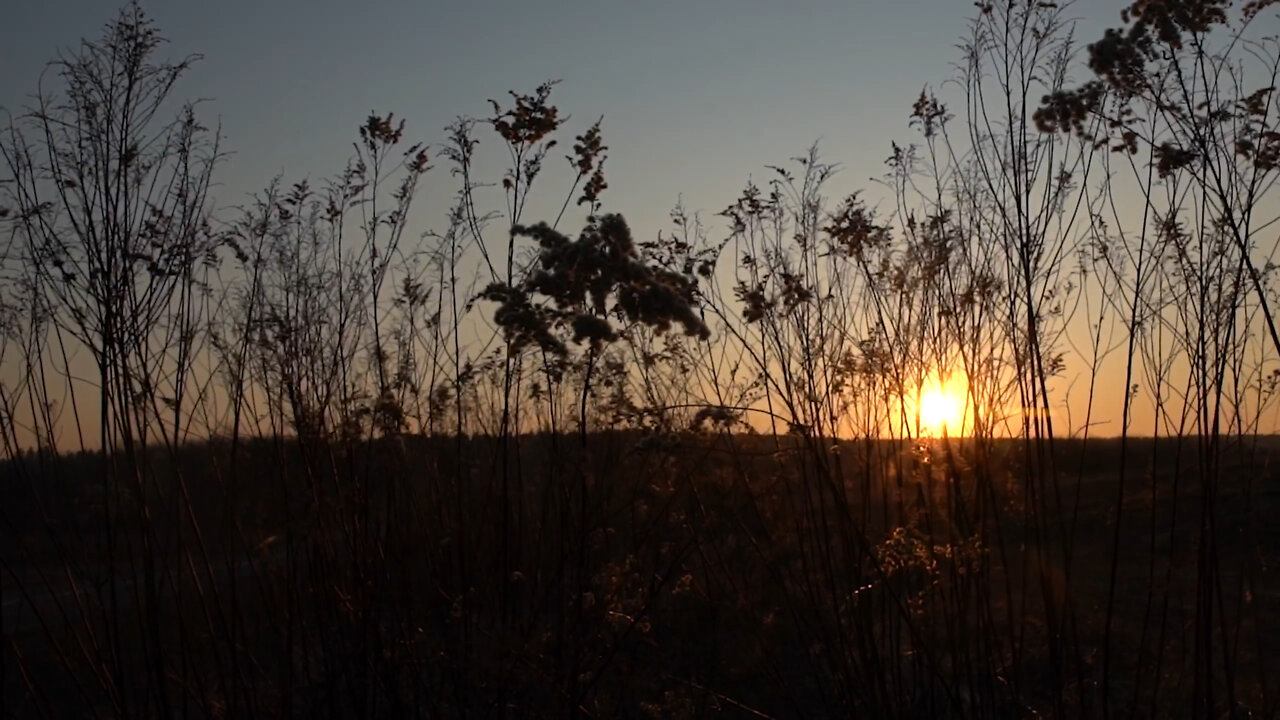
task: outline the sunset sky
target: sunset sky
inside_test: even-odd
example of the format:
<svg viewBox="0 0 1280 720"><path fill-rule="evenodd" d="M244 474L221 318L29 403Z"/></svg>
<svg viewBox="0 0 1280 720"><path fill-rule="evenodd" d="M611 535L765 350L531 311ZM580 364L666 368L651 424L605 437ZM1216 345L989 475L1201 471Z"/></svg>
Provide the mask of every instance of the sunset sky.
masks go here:
<svg viewBox="0 0 1280 720"><path fill-rule="evenodd" d="M871 179L882 175L891 140L913 141L906 117L923 86L936 87L945 101L974 4L968 0L856 0L785 3L744 0L574 3L561 0L543 2L283 1L274 2L157 0L143 5L171 42L167 57L199 52L205 56L176 91L184 99L207 98L202 117L221 122L229 157L218 174L215 203L234 207L279 174L288 184L307 176L317 183L344 167L357 127L372 110L407 119L407 136L435 145L455 116L488 114L487 98L505 98L508 90L529 92L543 80L560 79L552 100L573 117L562 137L566 141L601 116L608 151L606 208L624 214L638 237L649 238L668 226L668 212L681 197L688 210L705 213L718 237L725 230L711 217L734 200L746 180L768 176L764 165L783 163L818 140L824 158L843 168L830 190L833 196L864 188L873 204L882 196ZM0 106L16 112L35 88L42 69L59 48L73 48L81 37L97 38L118 6L95 0L48 0L18 3L0 30ZM456 183L438 165L423 188L418 233L440 225ZM1069 7L1082 44L1118 22L1118 2L1082 0ZM1109 390L1123 392L1123 378L1108 372ZM543 200L556 209L563 195Z"/></svg>

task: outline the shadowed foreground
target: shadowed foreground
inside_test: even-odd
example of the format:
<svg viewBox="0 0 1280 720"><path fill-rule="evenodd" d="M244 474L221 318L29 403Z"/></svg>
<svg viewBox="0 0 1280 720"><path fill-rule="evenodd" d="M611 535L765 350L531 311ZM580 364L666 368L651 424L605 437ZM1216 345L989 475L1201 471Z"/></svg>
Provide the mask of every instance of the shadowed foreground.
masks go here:
<svg viewBox="0 0 1280 720"><path fill-rule="evenodd" d="M534 436L511 441L505 474L497 441L403 438L347 447L256 441L242 448L233 482L228 446L221 444L183 447L170 476L145 489L153 523L143 529L124 496L107 536L95 476L102 457L24 458L3 466L5 518L21 542L5 542L4 629L10 643L4 705L13 716L147 713L238 716L707 716L820 717L862 713L912 717L1012 717L1095 712L1105 662L1115 703L1145 716L1176 715L1190 688L1198 603L1209 602L1231 646L1210 648L1216 688L1241 716L1274 715L1277 684L1267 665L1280 641L1278 492L1267 468L1280 448L1271 438L1253 439L1218 476L1217 503L1206 516L1191 443L1132 441L1119 556L1112 554L1118 442L1058 443L1059 482L1028 481L1022 444L1011 441L905 444L876 441L817 448L809 439L703 434L648 436L593 433L584 451L575 437ZM1219 577L1210 600L1196 595L1197 555L1212 552ZM1118 558L1116 604L1107 618L1111 558ZM1202 548L1198 528L1207 519L1217 526L1213 548ZM105 564L107 540L115 544L116 565ZM185 504L191 515L158 509ZM234 496L234 516L220 514Z"/></svg>

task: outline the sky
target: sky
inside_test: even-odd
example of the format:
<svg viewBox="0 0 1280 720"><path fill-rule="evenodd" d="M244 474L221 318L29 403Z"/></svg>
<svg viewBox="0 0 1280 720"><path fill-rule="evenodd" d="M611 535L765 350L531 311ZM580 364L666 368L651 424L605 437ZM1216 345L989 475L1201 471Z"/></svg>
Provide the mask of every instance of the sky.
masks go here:
<svg viewBox="0 0 1280 720"><path fill-rule="evenodd" d="M290 179L332 175L346 161L355 129L372 109L407 119L407 135L432 143L444 140L443 128L458 115L485 115L487 98L503 98L508 90L528 92L545 79L562 80L552 98L573 117L572 133L603 115L611 209L623 212L642 235L664 227L668 211L680 197L689 209L715 213L729 204L750 175L799 154L817 140L826 158L843 166L840 182L851 190L882 174L890 140L907 137L906 116L921 88L947 80L974 4L966 0L815 0L787 3L753 0L468 2L288 0L153 0L142 4L171 42L170 53L204 55L177 93L187 99L208 98L203 117L220 119L231 156L220 172L219 203L235 205L279 173ZM0 106L18 108L57 49L73 47L83 37L95 38L118 7L109 0L47 0L15 4L0 32ZM1071 11L1089 23L1114 20L1117 8L1104 0L1088 0ZM450 186L444 176L436 180L440 195Z"/></svg>
<svg viewBox="0 0 1280 720"><path fill-rule="evenodd" d="M639 238L650 238L668 226L668 213L677 201L709 218L730 204L750 177L767 178L766 165L784 163L818 141L824 158L841 166L831 195L867 188L873 201L891 142L915 139L906 122L912 103L926 85L946 93L974 7L972 0L730 0L572 1L274 0L150 0L142 4L170 42L167 58L196 52L204 56L175 91L181 99L203 99L202 119L220 122L229 156L219 171L215 202L223 207L244 203L278 174L288 183L309 177L315 184L343 169L358 127L372 110L406 119L406 135L436 145L445 139L444 127L461 114L482 117L489 113L488 98L506 99L507 90L529 92L546 79L560 80L552 100L572 117L562 138L566 141L601 116L608 151L606 209L623 213ZM83 37L95 39L120 6L113 0L45 0L15 3L0 26L0 107L18 112L57 50L74 48ZM1121 3L1110 0L1079 0L1066 10L1083 42L1098 37L1104 28L1118 24ZM422 189L427 226L439 226L456 184L439 162Z"/></svg>

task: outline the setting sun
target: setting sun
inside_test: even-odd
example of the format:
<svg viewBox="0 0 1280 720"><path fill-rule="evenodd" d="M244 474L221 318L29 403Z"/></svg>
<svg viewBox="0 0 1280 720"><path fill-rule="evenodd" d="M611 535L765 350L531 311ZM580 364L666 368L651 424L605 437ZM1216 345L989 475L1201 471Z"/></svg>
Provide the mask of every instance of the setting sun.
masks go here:
<svg viewBox="0 0 1280 720"><path fill-rule="evenodd" d="M960 435L964 433L967 418L966 405L966 387L962 379L952 376L942 380L931 378L921 386L916 407L919 424L918 430L921 434L938 436L947 435Z"/></svg>

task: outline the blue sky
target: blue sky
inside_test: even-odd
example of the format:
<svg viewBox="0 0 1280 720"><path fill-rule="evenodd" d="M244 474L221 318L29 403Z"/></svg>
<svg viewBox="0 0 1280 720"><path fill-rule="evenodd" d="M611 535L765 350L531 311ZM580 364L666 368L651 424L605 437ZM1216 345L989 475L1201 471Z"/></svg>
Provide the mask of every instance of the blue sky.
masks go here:
<svg viewBox="0 0 1280 720"><path fill-rule="evenodd" d="M939 85L949 76L973 5L969 0L828 0L788 3L747 0L624 2L440 2L297 0L150 1L143 4L169 39L171 54L202 53L205 57L177 91L183 98L209 98L203 116L221 120L231 157L220 173L219 204L236 204L275 176L321 178L342 168L356 127L371 110L394 111L409 122L408 135L433 143L443 140L443 127L459 114L484 115L489 97L502 98L509 89L528 91L545 79L562 79L553 98L573 117L566 140L602 114L609 153L607 208L624 213L643 236L663 228L668 211L681 195L690 209L714 213L731 202L748 176L799 153L819 139L826 159L841 163L840 190L862 187L881 173L890 140L910 137L905 121L911 103L924 85ZM119 6L93 0L48 0L19 3L0 30L0 106L19 107L55 50L96 35ZM1104 0L1090 0L1072 9L1091 26L1114 22L1118 7ZM453 185L440 169L426 187L431 208L442 208Z"/></svg>

